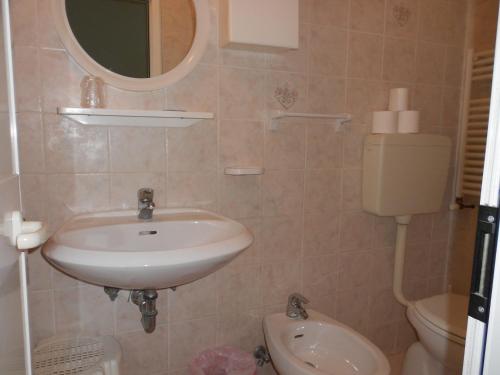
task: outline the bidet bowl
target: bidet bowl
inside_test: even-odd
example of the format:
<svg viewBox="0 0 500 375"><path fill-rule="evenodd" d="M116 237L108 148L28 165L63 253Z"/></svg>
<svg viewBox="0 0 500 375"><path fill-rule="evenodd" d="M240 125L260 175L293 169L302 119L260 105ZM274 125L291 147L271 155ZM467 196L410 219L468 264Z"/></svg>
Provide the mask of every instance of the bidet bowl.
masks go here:
<svg viewBox="0 0 500 375"><path fill-rule="evenodd" d="M54 266L67 274L83 281L98 285L126 289L161 289L181 285L201 278L215 271L230 261L252 244L253 238L249 231L240 223L220 215L208 211L195 209L155 209L152 221L138 220L136 210L126 210L95 213L75 216L60 228L43 247L42 252L46 259Z"/></svg>
<svg viewBox="0 0 500 375"><path fill-rule="evenodd" d="M345 375L390 375L389 363L383 353L367 339L352 329L328 317L313 310L308 309L309 316L307 320L300 321L290 319L283 313L269 315L264 318L264 331L271 358L278 372L283 375L314 375L318 374Z"/></svg>

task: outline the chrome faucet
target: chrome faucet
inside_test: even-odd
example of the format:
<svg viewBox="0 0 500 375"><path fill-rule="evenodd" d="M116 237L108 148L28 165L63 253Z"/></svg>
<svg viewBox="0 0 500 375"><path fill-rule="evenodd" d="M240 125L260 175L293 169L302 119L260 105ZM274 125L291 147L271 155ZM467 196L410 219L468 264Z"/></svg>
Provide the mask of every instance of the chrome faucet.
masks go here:
<svg viewBox="0 0 500 375"><path fill-rule="evenodd" d="M154 190L151 188L142 188L138 190L138 208L139 212L137 217L142 220L151 220L153 216L153 211L155 207L153 200L154 194Z"/></svg>
<svg viewBox="0 0 500 375"><path fill-rule="evenodd" d="M309 303L309 300L300 294L298 293L294 293L289 296L286 314L289 318L297 320L306 320L309 316L303 305Z"/></svg>

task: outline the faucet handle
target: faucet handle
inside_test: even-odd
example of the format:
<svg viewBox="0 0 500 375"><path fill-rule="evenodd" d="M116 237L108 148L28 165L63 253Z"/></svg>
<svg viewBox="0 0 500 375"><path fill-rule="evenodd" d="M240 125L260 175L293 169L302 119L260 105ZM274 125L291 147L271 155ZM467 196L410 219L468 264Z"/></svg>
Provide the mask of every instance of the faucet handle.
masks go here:
<svg viewBox="0 0 500 375"><path fill-rule="evenodd" d="M300 305L309 303L309 300L305 297L299 293L295 292L297 293L292 293L288 298L288 304L294 306L300 306Z"/></svg>
<svg viewBox="0 0 500 375"><path fill-rule="evenodd" d="M148 201L152 202L154 197L154 189L150 188L142 188L138 190L138 200L142 202L148 202Z"/></svg>

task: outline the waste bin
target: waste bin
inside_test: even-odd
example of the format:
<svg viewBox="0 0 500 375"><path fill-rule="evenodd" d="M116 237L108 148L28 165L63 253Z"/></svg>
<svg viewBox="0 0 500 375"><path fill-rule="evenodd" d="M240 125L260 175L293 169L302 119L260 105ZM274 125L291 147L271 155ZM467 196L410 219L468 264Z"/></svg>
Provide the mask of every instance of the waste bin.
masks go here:
<svg viewBox="0 0 500 375"><path fill-rule="evenodd" d="M233 347L226 346L224 347L205 350L197 355L192 361L190 367L190 371L191 375L256 375L256 364L252 354Z"/></svg>

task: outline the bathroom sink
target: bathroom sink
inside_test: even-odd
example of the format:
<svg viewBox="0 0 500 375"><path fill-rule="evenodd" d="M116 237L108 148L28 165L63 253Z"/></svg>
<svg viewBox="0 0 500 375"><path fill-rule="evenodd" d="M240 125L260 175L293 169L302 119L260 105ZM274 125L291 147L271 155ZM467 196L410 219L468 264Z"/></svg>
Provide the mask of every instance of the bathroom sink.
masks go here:
<svg viewBox="0 0 500 375"><path fill-rule="evenodd" d="M383 353L367 339L352 329L328 317L313 310L308 309L309 318L305 320L294 320L289 318L283 313L269 315L264 318L264 329L266 341L272 361L280 374L293 375L314 375L318 374L345 375L390 375L389 363Z"/></svg>
<svg viewBox="0 0 500 375"><path fill-rule="evenodd" d="M155 209L152 221L138 220L136 210L102 212L75 216L60 228L43 247L43 255L54 266L63 272L80 280L98 285L123 289L161 289L181 285L201 278L215 271L230 261L247 248L253 242L253 237L243 225L226 217L205 210L189 209Z"/></svg>

